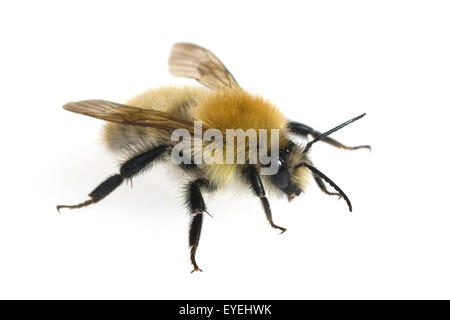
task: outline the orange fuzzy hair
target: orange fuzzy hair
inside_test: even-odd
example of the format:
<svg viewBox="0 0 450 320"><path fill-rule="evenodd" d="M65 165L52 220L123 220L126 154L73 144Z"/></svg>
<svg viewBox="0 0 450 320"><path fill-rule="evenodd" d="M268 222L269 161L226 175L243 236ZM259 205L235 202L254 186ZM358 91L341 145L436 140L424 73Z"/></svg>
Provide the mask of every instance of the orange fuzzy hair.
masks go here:
<svg viewBox="0 0 450 320"><path fill-rule="evenodd" d="M279 129L279 146L281 147L288 141L284 133L287 121L281 112L271 103L267 100L259 96L253 95L241 89L226 89L218 92L213 92L200 100L198 104L193 111L193 118L199 121L207 128L213 128L221 131L224 137L226 136L226 129L243 129L241 130L255 129L259 140L259 129L267 129L267 150L270 151L271 139L270 129ZM205 168L211 180L218 185L226 184L236 173L237 164L211 164ZM223 154L225 157L225 149Z"/></svg>
<svg viewBox="0 0 450 320"><path fill-rule="evenodd" d="M250 129L278 129L284 131L286 124L286 120L282 113L270 102L259 96L253 95L243 90L237 89L227 89L220 92L215 92L207 96L194 110L194 119L202 121L205 126L222 131L224 135L226 129L241 129L245 130Z"/></svg>

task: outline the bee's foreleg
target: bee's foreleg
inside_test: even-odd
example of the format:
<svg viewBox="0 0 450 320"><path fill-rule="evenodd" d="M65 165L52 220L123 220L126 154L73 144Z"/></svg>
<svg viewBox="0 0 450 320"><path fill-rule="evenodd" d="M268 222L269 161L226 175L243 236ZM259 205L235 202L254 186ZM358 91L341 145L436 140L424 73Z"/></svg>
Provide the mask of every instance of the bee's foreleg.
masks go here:
<svg viewBox="0 0 450 320"><path fill-rule="evenodd" d="M150 164L168 150L168 146L158 146L158 147L138 155L130 159L123 163L120 169L120 173L112 176L107 179L94 189L89 195L90 199L77 205L58 205L57 210L65 208L72 209L81 208L98 202L107 196L119 186L120 186L125 179L130 179L147 169Z"/></svg>
<svg viewBox="0 0 450 320"><path fill-rule="evenodd" d="M249 178L252 189L254 192L260 199L266 215L267 219L272 227L281 230L281 233L285 232L287 229L284 228L276 225L273 221L272 216L270 205L269 201L268 200L265 195L265 191L262 182L258 173L255 167L251 166L248 173L249 174Z"/></svg>
<svg viewBox="0 0 450 320"><path fill-rule="evenodd" d="M196 262L196 252L200 238L203 219L203 215L206 211L206 206L201 193L201 187L209 190L213 189L207 179L198 179L188 183L186 190L186 203L190 213L193 216L191 222L189 230L189 235L190 257L191 262L194 268L191 273L195 271L202 271L198 266Z"/></svg>
<svg viewBox="0 0 450 320"><path fill-rule="evenodd" d="M314 138L319 137L322 133L317 131L310 127L298 122L292 121L288 123L288 130L292 133L297 135L306 136L310 135ZM330 137L326 137L321 140L322 141L329 144L335 147L348 150L355 150L363 148L371 149L370 145L351 146L347 146Z"/></svg>

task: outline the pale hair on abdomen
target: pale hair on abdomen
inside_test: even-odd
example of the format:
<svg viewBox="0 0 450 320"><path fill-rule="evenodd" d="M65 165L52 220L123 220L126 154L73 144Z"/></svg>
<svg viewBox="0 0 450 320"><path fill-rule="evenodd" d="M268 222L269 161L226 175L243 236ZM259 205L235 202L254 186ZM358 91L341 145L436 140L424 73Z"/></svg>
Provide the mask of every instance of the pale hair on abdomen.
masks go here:
<svg viewBox="0 0 450 320"><path fill-rule="evenodd" d="M209 94L209 90L201 87L185 86L181 87L169 86L146 90L146 91L126 101L125 104L146 109L158 110L172 114L177 117L186 120L193 121L192 110L198 103L199 99L202 99ZM102 135L104 143L108 149L116 153L123 153L128 154L132 151L141 151L155 147L162 144L167 143L170 136L158 129L134 126L115 123L106 123L103 129Z"/></svg>

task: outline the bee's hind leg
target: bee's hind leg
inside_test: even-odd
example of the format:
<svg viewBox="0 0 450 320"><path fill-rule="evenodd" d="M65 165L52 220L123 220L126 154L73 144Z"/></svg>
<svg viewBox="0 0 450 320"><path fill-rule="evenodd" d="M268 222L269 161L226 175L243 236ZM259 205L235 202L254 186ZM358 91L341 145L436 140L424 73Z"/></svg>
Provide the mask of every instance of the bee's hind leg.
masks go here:
<svg viewBox="0 0 450 320"><path fill-rule="evenodd" d="M89 195L90 199L77 205L58 205L57 210L59 211L64 208L73 209L81 208L98 202L107 196L119 186L120 186L125 179L130 179L145 170L152 162L158 158L170 148L167 146L159 146L148 151L138 155L130 159L123 163L120 169L120 173L112 176L107 179L94 189Z"/></svg>
<svg viewBox="0 0 450 320"><path fill-rule="evenodd" d="M214 188L207 179L198 179L188 183L186 187L186 204L192 217L189 232L190 259L194 268L190 273L197 271L202 271L197 264L196 259L196 253L201 233L203 218L203 213L208 213L206 210L206 206L201 192L201 188L207 191L212 191Z"/></svg>
<svg viewBox="0 0 450 320"><path fill-rule="evenodd" d="M317 131L310 127L298 122L292 121L288 123L288 130L292 133L297 135L306 136L310 135L314 138L319 137L322 133ZM355 150L363 148L370 149L372 148L368 145L352 146L347 146L338 141L330 137L326 137L321 140L322 141L329 144L335 147L348 150Z"/></svg>
<svg viewBox="0 0 450 320"><path fill-rule="evenodd" d="M103 182L92 191L89 195L90 199L86 201L79 204L73 205L58 205L57 207L58 213L62 208L75 209L82 208L97 202L104 198L108 195L120 185L121 185L124 179L119 173L110 177Z"/></svg>

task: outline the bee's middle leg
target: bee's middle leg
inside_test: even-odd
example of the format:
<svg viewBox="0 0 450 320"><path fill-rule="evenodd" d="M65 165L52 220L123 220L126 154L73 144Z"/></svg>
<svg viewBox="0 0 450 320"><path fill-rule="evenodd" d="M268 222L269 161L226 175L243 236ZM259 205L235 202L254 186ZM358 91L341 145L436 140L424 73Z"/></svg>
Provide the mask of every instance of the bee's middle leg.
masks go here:
<svg viewBox="0 0 450 320"><path fill-rule="evenodd" d="M213 189L209 181L205 179L199 179L189 182L186 189L186 203L192 216L189 232L190 259L194 268L191 273L195 271L202 271L198 266L196 260L196 253L200 238L204 213L207 212L206 206L201 192L201 188L207 189L209 192Z"/></svg>
<svg viewBox="0 0 450 320"><path fill-rule="evenodd" d="M104 181L99 185L88 195L90 199L79 204L73 205L58 205L57 208L58 211L63 208L73 209L80 208L96 203L103 199L107 196L119 186L120 186L125 179L130 179L145 170L153 161L157 159L169 149L169 147L163 145L154 148L148 151L131 158L121 165L120 174L115 174Z"/></svg>

